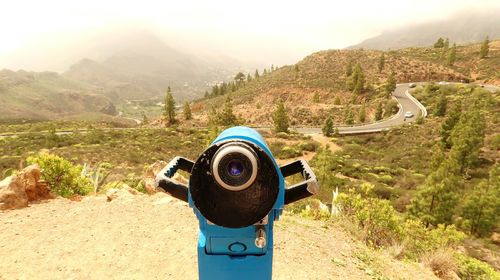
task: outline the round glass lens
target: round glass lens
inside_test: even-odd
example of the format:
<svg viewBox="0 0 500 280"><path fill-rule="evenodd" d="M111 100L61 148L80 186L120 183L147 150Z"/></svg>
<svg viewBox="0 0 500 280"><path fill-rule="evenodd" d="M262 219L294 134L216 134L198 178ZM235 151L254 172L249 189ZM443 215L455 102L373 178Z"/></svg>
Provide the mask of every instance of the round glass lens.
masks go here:
<svg viewBox="0 0 500 280"><path fill-rule="evenodd" d="M234 161L229 162L228 167L228 171L231 176L240 176L243 172L244 167L243 166L241 162L232 160Z"/></svg>

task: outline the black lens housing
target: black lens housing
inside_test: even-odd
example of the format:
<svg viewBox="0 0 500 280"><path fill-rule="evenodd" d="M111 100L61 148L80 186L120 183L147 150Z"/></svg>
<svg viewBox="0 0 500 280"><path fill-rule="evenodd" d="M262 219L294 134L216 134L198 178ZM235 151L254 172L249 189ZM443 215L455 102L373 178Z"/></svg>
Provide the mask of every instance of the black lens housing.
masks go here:
<svg viewBox="0 0 500 280"><path fill-rule="evenodd" d="M262 148L252 142L241 140L234 140L214 144L207 148L194 164L190 180L189 191L194 205L206 219L217 225L230 228L239 228L252 225L260 221L269 213L276 201L279 191L279 176L273 160ZM256 175L249 186L240 190L235 190L229 187L223 187L217 182L213 166L216 155L227 143L233 143L239 145L244 144L255 156L257 163ZM253 170L249 169L246 157L229 153L220 159L217 169L220 179L228 184L236 185L247 180L248 176ZM227 166L233 160L240 161L245 169L239 176L231 176Z"/></svg>

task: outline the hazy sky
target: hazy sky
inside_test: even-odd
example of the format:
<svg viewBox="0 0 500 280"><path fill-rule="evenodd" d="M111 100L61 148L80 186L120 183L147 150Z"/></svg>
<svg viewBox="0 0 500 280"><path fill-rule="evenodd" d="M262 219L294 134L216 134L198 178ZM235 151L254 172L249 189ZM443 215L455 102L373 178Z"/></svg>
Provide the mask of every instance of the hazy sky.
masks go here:
<svg viewBox="0 0 500 280"><path fill-rule="evenodd" d="M394 0L364 1L319 1L315 0L293 1L248 0L244 1L203 1L187 0L165 1L109 1L101 0L67 1L27 1L2 1L0 7L0 68L29 68L37 70L58 68L54 64L39 65L46 59L56 56L55 61L70 59L85 51L81 50L84 40L91 40L95 34L137 28L149 29L162 36L166 43L187 52L194 52L203 49L242 59L260 61L272 61L279 64L292 63L315 51L348 46L386 30L409 24L441 19L458 12L471 9L500 7L500 0L467 1L463 0L424 0L416 1Z"/></svg>

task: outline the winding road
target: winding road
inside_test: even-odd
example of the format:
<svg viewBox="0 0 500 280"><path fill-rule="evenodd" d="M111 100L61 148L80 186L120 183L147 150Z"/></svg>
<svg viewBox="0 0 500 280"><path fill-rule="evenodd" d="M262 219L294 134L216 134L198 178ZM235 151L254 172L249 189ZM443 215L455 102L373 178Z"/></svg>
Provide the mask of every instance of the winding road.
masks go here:
<svg viewBox="0 0 500 280"><path fill-rule="evenodd" d="M388 119L361 125L345 126L338 126L339 134L347 135L372 133L390 130L392 128L400 126L406 123L414 122L419 115L426 117L427 115L427 110L421 103L410 94L411 90L410 85L412 83L403 83L401 84L397 84L396 88L392 95L395 100L397 100L399 109L398 113ZM291 130L308 135L321 134L322 132L321 127L293 127ZM82 129L83 130L74 130L58 131L55 133L59 135L77 133L85 133L91 131ZM14 133L0 133L0 138L25 134L28 132L16 132ZM500 89L499 87L490 85L482 85L483 88L492 92ZM117 130L138 129L140 128L105 128L101 130ZM409 118L405 118L405 113L409 111L413 113L413 117ZM269 127L264 127L252 126L253 128L260 129L272 129ZM426 82L413 83L419 85L426 84Z"/></svg>
<svg viewBox="0 0 500 280"><path fill-rule="evenodd" d="M403 84L398 84L393 94L393 98L397 100L399 108L399 110L397 114L388 119L363 125L345 126L338 126L339 134L349 135L347 134L359 134L379 132L389 130L394 127L413 122L421 114L424 118L427 114L426 108L410 94L410 83L405 83ZM315 134L322 133L321 128L314 127L298 127L292 129L300 133L307 134ZM410 118L405 118L405 112L409 111L412 112L414 116ZM423 82L418 84L424 84Z"/></svg>

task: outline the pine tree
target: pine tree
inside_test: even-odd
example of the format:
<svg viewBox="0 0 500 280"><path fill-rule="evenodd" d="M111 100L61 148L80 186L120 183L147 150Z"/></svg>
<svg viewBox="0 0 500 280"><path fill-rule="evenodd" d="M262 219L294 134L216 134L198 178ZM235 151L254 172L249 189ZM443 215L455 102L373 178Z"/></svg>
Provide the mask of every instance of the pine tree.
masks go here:
<svg viewBox="0 0 500 280"><path fill-rule="evenodd" d="M279 100L277 104L276 110L274 111L273 116L273 120L274 124L275 132L288 132L289 125L288 118L285 107L283 101Z"/></svg>
<svg viewBox="0 0 500 280"><path fill-rule="evenodd" d="M440 117L440 116L444 116L446 113L447 105L447 101L448 103L446 96L442 94L439 98L435 109L434 115Z"/></svg>
<svg viewBox="0 0 500 280"><path fill-rule="evenodd" d="M380 103L378 103L375 114L375 121L378 121L382 119L383 111L382 104Z"/></svg>
<svg viewBox="0 0 500 280"><path fill-rule="evenodd" d="M238 83L240 83L244 81L245 79L245 75L241 72L239 72L235 75L234 80Z"/></svg>
<svg viewBox="0 0 500 280"><path fill-rule="evenodd" d="M250 74L247 74L246 81L249 82L253 79L252 78Z"/></svg>
<svg viewBox="0 0 500 280"><path fill-rule="evenodd" d="M258 70L256 69L255 71L254 78L257 79L260 77Z"/></svg>
<svg viewBox="0 0 500 280"><path fill-rule="evenodd" d="M456 60L456 44L454 43L452 47L448 53L447 62L447 64L451 66L454 65L454 64Z"/></svg>
<svg viewBox="0 0 500 280"><path fill-rule="evenodd" d="M490 234L492 230L499 222L500 204L500 164L497 162L490 170L489 179L488 181L484 181L475 186L471 193L467 194L462 211L462 217L466 219L469 228L469 232L480 237Z"/></svg>
<svg viewBox="0 0 500 280"><path fill-rule="evenodd" d="M238 120L236 116L234 115L232 105L232 100L230 96L228 95L225 101L223 110L218 118L218 123L223 126L231 126L236 125L238 124Z"/></svg>
<svg viewBox="0 0 500 280"><path fill-rule="evenodd" d="M213 104L210 108L208 115L208 126L211 127L216 127L218 124L218 113L214 105Z"/></svg>
<svg viewBox="0 0 500 280"><path fill-rule="evenodd" d="M264 68L263 72L263 76L267 75L268 74L267 69Z"/></svg>
<svg viewBox="0 0 500 280"><path fill-rule="evenodd" d="M385 88L386 93L386 97L389 98L391 97L392 93L396 88L396 80L394 72L392 72L389 76L386 83Z"/></svg>
<svg viewBox="0 0 500 280"><path fill-rule="evenodd" d="M164 112L164 116L167 120L168 124L173 124L176 122L175 115L175 101L172 95L170 85L167 90L167 92L165 98Z"/></svg>
<svg viewBox="0 0 500 280"><path fill-rule="evenodd" d="M326 120L322 128L322 132L324 136L328 137L332 136L334 132L333 121L331 117L329 116Z"/></svg>
<svg viewBox="0 0 500 280"><path fill-rule="evenodd" d="M364 104L363 104L359 112L359 114L358 118L361 123L364 123L366 119L366 109Z"/></svg>
<svg viewBox="0 0 500 280"><path fill-rule="evenodd" d="M352 60L349 59L346 66L346 77L350 77L352 74L353 69L352 68Z"/></svg>
<svg viewBox="0 0 500 280"><path fill-rule="evenodd" d="M451 224L453 215L458 202L457 190L459 185L458 172L458 168L454 162L450 160L445 160L440 164L438 169L430 174L426 179L425 183L417 189L417 194L412 200L408 210L408 214L419 219L427 226L441 224Z"/></svg>
<svg viewBox="0 0 500 280"><path fill-rule="evenodd" d="M219 89L218 85L214 85L212 88L212 91L211 96L213 96L214 97L219 95Z"/></svg>
<svg viewBox="0 0 500 280"><path fill-rule="evenodd" d="M143 121L142 122L143 125L147 125L149 123L149 119L148 119L146 114L144 113L146 112L142 112Z"/></svg>
<svg viewBox="0 0 500 280"><path fill-rule="evenodd" d="M348 125L352 125L354 122L354 116L352 111L350 107L351 106L347 106L346 108L345 115L345 123Z"/></svg>
<svg viewBox="0 0 500 280"><path fill-rule="evenodd" d="M271 71L272 73L275 69L273 63L271 66Z"/></svg>
<svg viewBox="0 0 500 280"><path fill-rule="evenodd" d="M459 167L460 172L467 176L468 169L474 166L478 162L480 151L484 144L485 128L485 118L479 107L479 104L475 103L471 109L464 114L462 114L459 121L452 130L450 138L452 144L450 152L450 158L456 162Z"/></svg>
<svg viewBox="0 0 500 280"><path fill-rule="evenodd" d="M209 96L209 94L207 90L206 90L204 94L204 98L208 98Z"/></svg>
<svg viewBox="0 0 500 280"><path fill-rule="evenodd" d="M486 38L483 42L481 46L480 53L480 58L483 59L487 57L489 52L489 39L487 36Z"/></svg>
<svg viewBox="0 0 500 280"><path fill-rule="evenodd" d="M379 73L381 73L384 68L385 64L385 57L384 53L382 53L379 59L378 68Z"/></svg>
<svg viewBox="0 0 500 280"><path fill-rule="evenodd" d="M460 101L457 101L452 109L443 123L441 127L440 135L441 137L441 141L446 148L451 148L451 141L450 136L453 129L460 119L461 116L462 106Z"/></svg>
<svg viewBox="0 0 500 280"><path fill-rule="evenodd" d="M440 37L436 42L434 45L434 48L442 48L444 46L444 42L443 38Z"/></svg>
<svg viewBox="0 0 500 280"><path fill-rule="evenodd" d="M183 110L183 113L185 120L189 120L192 119L192 115L190 106L189 102L185 102Z"/></svg>
<svg viewBox="0 0 500 280"><path fill-rule="evenodd" d="M294 69L296 72L299 72L299 68L298 64L295 64Z"/></svg>
<svg viewBox="0 0 500 280"><path fill-rule="evenodd" d="M363 71L360 64L358 62L355 66L351 76L351 79L349 85L349 89L355 94L360 94L364 90L365 78Z"/></svg>

